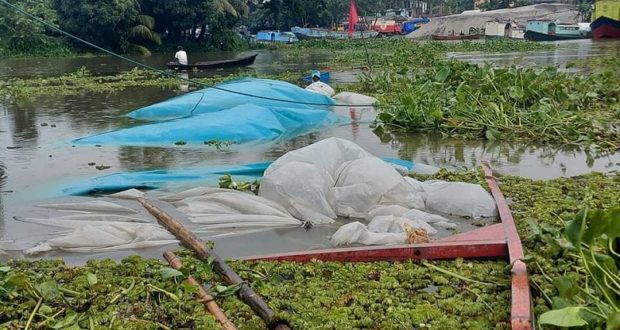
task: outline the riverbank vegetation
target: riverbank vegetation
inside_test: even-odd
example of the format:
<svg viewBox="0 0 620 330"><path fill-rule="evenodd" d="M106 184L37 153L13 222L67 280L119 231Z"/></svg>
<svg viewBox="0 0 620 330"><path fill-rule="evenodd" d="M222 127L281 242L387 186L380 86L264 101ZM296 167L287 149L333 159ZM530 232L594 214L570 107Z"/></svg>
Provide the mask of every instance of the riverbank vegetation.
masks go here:
<svg viewBox="0 0 620 330"><path fill-rule="evenodd" d="M383 65L372 75L363 76L359 90L379 98L385 106L379 115L379 129L430 132L439 132L447 136L496 140L520 139L525 141L608 150L617 150L620 146L620 76L616 68L600 69L591 73L567 73L555 67L524 67L513 65L503 68L496 68L489 64L477 65L451 59L447 60L440 52L410 47L397 47L393 54L382 57Z"/></svg>
<svg viewBox="0 0 620 330"><path fill-rule="evenodd" d="M232 261L231 266L266 300L279 316L291 322L292 326L299 329L400 328L448 328L507 329L510 309L509 268L505 261L457 261L349 263L313 262L304 265L292 263ZM176 328L217 328L216 322L193 297L194 290L182 281L190 273L209 288L234 324L250 329L265 328L258 318L234 296L235 287L226 287L215 277L208 264L198 262L189 251L180 251L184 266L180 272L173 271L161 261L130 257L118 263L108 260L93 260L80 267L67 267L60 261L12 261L0 267L0 327L21 328L29 324L31 328L98 328L107 327ZM567 240L562 238L564 228L574 226L573 219L583 219L579 212L582 207L589 207L593 210L611 210L618 206L617 193L620 189L620 175L589 174L584 176L543 181L508 176L499 178L503 192L512 202L511 207L525 250L531 279L536 315L568 307L580 308L580 317L603 329L614 314L599 303L608 301L586 275L588 266L575 250L567 249ZM479 172L453 173L443 171L434 176L421 178L484 183L484 176ZM590 309L597 314L607 313L606 318L588 315ZM590 235L599 243L598 236Z"/></svg>

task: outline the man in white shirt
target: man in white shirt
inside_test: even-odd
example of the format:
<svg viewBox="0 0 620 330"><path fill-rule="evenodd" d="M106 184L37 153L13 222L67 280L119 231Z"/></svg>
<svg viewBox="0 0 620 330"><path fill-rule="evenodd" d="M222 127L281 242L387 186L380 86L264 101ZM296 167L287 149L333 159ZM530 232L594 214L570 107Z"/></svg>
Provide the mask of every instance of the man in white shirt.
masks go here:
<svg viewBox="0 0 620 330"><path fill-rule="evenodd" d="M175 61L182 65L188 65L188 60L186 52L182 49L184 48L180 46L179 45L178 50L175 54Z"/></svg>

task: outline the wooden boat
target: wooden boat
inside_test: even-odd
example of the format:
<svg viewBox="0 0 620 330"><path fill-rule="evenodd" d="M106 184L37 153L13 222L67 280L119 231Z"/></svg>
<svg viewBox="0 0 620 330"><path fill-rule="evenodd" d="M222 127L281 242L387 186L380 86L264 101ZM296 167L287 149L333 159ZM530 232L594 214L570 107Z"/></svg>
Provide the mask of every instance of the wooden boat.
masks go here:
<svg viewBox="0 0 620 330"><path fill-rule="evenodd" d="M201 62L197 62L193 64L184 65L174 62L170 62L165 65L171 69L185 70L196 69L211 69L226 68L241 67L248 66L253 64L258 54L253 54L248 56L243 57L229 60L209 61Z"/></svg>
<svg viewBox="0 0 620 330"><path fill-rule="evenodd" d="M328 84L330 79L330 71L328 70L321 70L320 77L320 81L324 83ZM302 77L302 81L305 83L311 83L312 81L312 76L304 76L306 77Z"/></svg>
<svg viewBox="0 0 620 330"><path fill-rule="evenodd" d="M486 180L497 205L501 222L464 233L451 236L429 243L394 246L341 248L303 251L256 256L243 258L247 260L276 261L285 261L303 263L311 262L315 260L338 262L361 262L448 259L464 258L503 259L509 262L511 270L511 311L510 322L513 330L533 330L535 322L526 264L523 260L524 254L516 226L507 202L488 164L483 164Z"/></svg>
<svg viewBox="0 0 620 330"><path fill-rule="evenodd" d="M479 39L481 35L476 34L470 35L436 35L434 34L430 37L434 40L470 40Z"/></svg>

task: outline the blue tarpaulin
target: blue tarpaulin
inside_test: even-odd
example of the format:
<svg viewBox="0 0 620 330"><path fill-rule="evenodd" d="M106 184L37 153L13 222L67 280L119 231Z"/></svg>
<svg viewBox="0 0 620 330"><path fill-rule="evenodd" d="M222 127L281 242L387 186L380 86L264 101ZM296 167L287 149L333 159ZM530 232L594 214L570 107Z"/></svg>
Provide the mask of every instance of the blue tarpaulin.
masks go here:
<svg viewBox="0 0 620 330"><path fill-rule="evenodd" d="M85 144L141 146L172 146L176 142L183 142L189 144L202 144L208 141L218 141L238 144L251 143L256 144L269 142L293 137L331 126L347 124L351 122L350 118L335 114L331 111L287 108L263 107L252 104L244 104L228 110L201 114L179 119L142 125L104 133L74 140L73 144Z"/></svg>
<svg viewBox="0 0 620 330"><path fill-rule="evenodd" d="M243 165L223 167L211 167L191 169L163 170L138 171L112 174L87 180L64 189L63 192L69 195L86 195L96 193L106 193L117 192L133 188L140 189L155 189L164 187L187 186L188 181L193 185L201 184L210 185L216 184L221 176L228 174L234 176L235 180L254 180L262 177L264 172L272 162L262 162ZM412 162L395 158L384 158L384 161L411 169L414 165Z"/></svg>
<svg viewBox="0 0 620 330"><path fill-rule="evenodd" d="M322 94L309 91L289 83L281 81L265 79L246 78L229 81L216 86L226 91L211 88L204 89L186 94L158 103L136 110L128 114L128 117L141 120L155 121L173 119L211 112L215 112L230 109L242 104L253 104L266 107L281 107L298 109L321 110L329 110L328 106L323 107L312 105L302 104L307 103L334 105L335 103L332 99ZM257 97L236 94L227 91L232 91L255 96ZM284 102L286 101L295 101L300 103ZM285 100L285 101L276 101L272 99Z"/></svg>
<svg viewBox="0 0 620 330"><path fill-rule="evenodd" d="M299 102L291 103L240 95L213 89L206 89L198 92L194 92L139 109L129 114L131 118L158 121L157 122L116 130L74 140L73 144L85 144L141 146L170 146L176 142L183 142L187 144L202 144L207 141L219 141L239 144L248 143L259 144L293 137L322 129L327 127L351 123L350 118L333 113L330 106L307 105L303 103L313 103L333 105L334 101L325 95L309 91L285 82L271 80L247 78L219 85L223 88L259 96Z"/></svg>

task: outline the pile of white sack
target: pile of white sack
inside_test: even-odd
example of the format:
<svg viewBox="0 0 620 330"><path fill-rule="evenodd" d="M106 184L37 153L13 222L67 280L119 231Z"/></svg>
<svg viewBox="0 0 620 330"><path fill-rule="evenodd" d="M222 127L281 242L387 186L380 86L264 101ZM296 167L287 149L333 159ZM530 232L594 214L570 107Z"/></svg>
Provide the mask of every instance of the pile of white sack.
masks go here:
<svg viewBox="0 0 620 330"><path fill-rule="evenodd" d="M456 225L444 217L428 213L421 210L431 210L457 216L475 218L496 216L497 210L493 197L479 185L457 182L431 181L421 182L402 175L393 166L370 154L353 142L336 138L330 138L288 153L278 159L266 170L258 194L281 205L295 218L316 224L331 223L338 217L358 218L368 220L368 226L357 221L344 225L332 236L331 243L336 246L358 243L368 245L380 244L384 245L405 243L407 237L404 231L404 223L415 229L424 229L430 236L437 232L433 226L452 228Z"/></svg>
<svg viewBox="0 0 620 330"><path fill-rule="evenodd" d="M317 225L332 223L337 218L351 218L352 222L340 227L330 240L334 246L353 244L376 245L402 244L407 241L406 227L423 230L431 236L437 233L437 228L454 228L457 224L434 212L470 218L493 217L498 213L491 195L479 185L457 182L431 181L421 182L406 176L407 172L370 154L353 142L337 138L329 138L283 155L268 167L261 181L258 197L251 193L225 189L200 187L173 194L148 197L171 205L189 220L191 229L207 235L238 230L261 230L278 227L301 226L305 221ZM48 219L25 218L19 220L71 229L27 251L27 253L37 253L54 249L89 252L154 246L172 243L176 240L151 217L144 218L135 215L136 211L129 207L107 201L91 201L87 202L39 205L46 208L73 213ZM120 199L134 199L145 195L135 190L108 196Z"/></svg>

